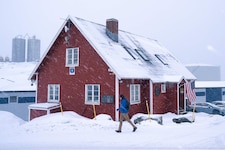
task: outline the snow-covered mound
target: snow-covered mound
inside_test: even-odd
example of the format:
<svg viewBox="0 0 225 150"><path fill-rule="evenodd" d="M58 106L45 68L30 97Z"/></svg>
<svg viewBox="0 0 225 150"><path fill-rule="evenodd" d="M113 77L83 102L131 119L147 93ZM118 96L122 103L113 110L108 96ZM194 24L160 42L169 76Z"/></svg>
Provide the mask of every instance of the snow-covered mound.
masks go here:
<svg viewBox="0 0 225 150"><path fill-rule="evenodd" d="M150 115L151 118L155 118L162 117L163 121L162 125L158 124L155 120L146 120L136 124L137 128L138 128L136 132L132 132L132 128L129 123L124 122L122 128L122 133L116 133L115 130L118 129L119 122L114 121L108 114L101 114L92 119L83 117L74 112L69 111L61 113L61 112L48 115L37 118L29 122L25 122L8 112L0 111L0 130L1 128L0 137L1 137L0 144L0 149L49 149L92 149L117 149L115 150L124 149L179 149L183 150L190 149L225 149L225 132L224 128L225 124L225 117L217 115L211 115L203 113L194 113L195 122L191 123L183 123L177 124L172 121L173 118L185 117L190 118L192 117L192 112L185 115L178 115L171 113L160 115ZM147 118L150 116L146 114L137 114L132 117L132 121L141 116Z"/></svg>
<svg viewBox="0 0 225 150"><path fill-rule="evenodd" d="M12 113L4 111L0 111L0 129L16 128L17 127L24 123L26 122Z"/></svg>

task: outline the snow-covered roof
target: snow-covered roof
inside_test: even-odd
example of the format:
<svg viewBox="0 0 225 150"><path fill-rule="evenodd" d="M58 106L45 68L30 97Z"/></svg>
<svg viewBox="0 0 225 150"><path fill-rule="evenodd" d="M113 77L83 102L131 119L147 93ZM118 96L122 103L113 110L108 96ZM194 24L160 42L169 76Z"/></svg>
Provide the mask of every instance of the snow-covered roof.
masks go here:
<svg viewBox="0 0 225 150"><path fill-rule="evenodd" d="M35 103L37 104L33 104L29 105L29 108L32 109L45 110L49 110L57 108L61 107L60 106L60 104L58 103Z"/></svg>
<svg viewBox="0 0 225 150"><path fill-rule="evenodd" d="M119 79L150 79L154 82L166 82L172 79L177 79L177 83L179 81L178 76L183 77L186 79L195 80L195 76L179 61L175 58L171 52L170 52L157 41L152 39L130 33L125 31L119 30L119 41L115 42L108 37L106 33L106 26L95 23L82 19L74 17L73 18L69 16L67 20L71 20L72 22L79 30L85 37L96 51L102 58L113 72L116 74ZM66 20L60 30L61 31L66 23ZM59 31L53 41L57 38L60 32ZM36 70L34 70L30 77L32 77ZM50 50L51 44L49 48Z"/></svg>
<svg viewBox="0 0 225 150"><path fill-rule="evenodd" d="M225 81L195 81L195 88L225 88Z"/></svg>
<svg viewBox="0 0 225 150"><path fill-rule="evenodd" d="M184 66L189 67L200 67L198 66L203 67L219 67L221 66L210 64L197 63L195 64L187 64Z"/></svg>
<svg viewBox="0 0 225 150"><path fill-rule="evenodd" d="M35 85L31 86L31 81L28 80L29 75L34 68L37 63L33 62L22 62L18 63L12 62L0 62L0 91L34 91L36 90L36 86Z"/></svg>

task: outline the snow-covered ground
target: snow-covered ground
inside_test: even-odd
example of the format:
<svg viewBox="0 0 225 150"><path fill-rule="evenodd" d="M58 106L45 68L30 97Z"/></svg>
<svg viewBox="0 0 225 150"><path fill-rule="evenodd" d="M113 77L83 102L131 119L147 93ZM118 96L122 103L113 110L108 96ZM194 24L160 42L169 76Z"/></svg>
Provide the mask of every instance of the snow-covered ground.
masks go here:
<svg viewBox="0 0 225 150"><path fill-rule="evenodd" d="M217 115L211 115L203 113L195 113L195 123L185 123L177 124L172 121L173 118L185 117L189 118L193 115L190 113L180 116L170 113L162 115L163 119L163 125L158 124L155 120L150 120L144 121L137 125L138 128L136 132L132 132L132 127L126 122L123 123L122 133L116 133L115 131L118 127L119 123L115 121L111 120L110 116L104 114L96 116L96 119L91 119L85 118L73 112L56 113L40 117L28 122L23 121L12 114L4 111L0 111L0 148L5 150L10 149L24 150L25 149L36 149L47 150L55 149L92 149L140 149L177 149L181 150L186 149L225 149L225 117ZM145 114L137 114L132 117L132 120L139 116ZM152 115L151 117L156 117Z"/></svg>

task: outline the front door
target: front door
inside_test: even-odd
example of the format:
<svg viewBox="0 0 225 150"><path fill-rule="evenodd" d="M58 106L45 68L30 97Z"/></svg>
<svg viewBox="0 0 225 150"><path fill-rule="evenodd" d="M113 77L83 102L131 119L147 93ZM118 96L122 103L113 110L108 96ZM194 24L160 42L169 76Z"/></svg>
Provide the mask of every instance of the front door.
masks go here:
<svg viewBox="0 0 225 150"><path fill-rule="evenodd" d="M185 87L184 89L184 83L180 83L179 86L179 114L186 111L185 95L185 90L184 92Z"/></svg>

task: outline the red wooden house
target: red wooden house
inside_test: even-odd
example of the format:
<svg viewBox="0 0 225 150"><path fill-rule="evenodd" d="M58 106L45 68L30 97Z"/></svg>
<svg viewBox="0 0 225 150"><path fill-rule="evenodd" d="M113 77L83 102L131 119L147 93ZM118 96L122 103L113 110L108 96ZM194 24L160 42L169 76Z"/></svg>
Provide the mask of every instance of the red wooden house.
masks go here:
<svg viewBox="0 0 225 150"><path fill-rule="evenodd" d="M61 103L64 111L73 111L83 116L93 118L93 105L95 106L97 114L109 114L113 119L118 120L119 113L115 110L119 107L119 95L124 94L126 98L130 100L131 106L130 116L136 113L146 113L146 101L149 103L151 114L162 114L167 112L180 113L180 108L185 110L186 106L185 98L186 96L184 83L189 82L193 82L195 78L169 51L155 40L140 36L124 31L118 30L118 22L115 18L106 20L106 25L102 25L78 18L73 18L69 16L61 27L39 63L34 69L29 78L33 82L37 83L37 91L36 104L30 106L30 119L52 112L60 111L59 104Z"/></svg>

